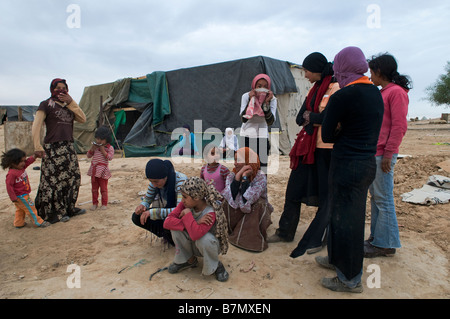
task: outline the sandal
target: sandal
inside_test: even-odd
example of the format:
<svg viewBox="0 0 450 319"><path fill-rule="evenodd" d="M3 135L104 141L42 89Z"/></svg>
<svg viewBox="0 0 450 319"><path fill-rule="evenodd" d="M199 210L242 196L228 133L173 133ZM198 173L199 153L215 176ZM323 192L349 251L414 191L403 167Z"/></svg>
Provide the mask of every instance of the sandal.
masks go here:
<svg viewBox="0 0 450 319"><path fill-rule="evenodd" d="M217 268L215 272L215 276L218 281L223 282L227 281L229 277L229 275L225 268L223 264L219 261L218 267Z"/></svg>
<svg viewBox="0 0 450 319"><path fill-rule="evenodd" d="M192 263L186 262L182 264L180 264L172 263L168 268L168 272L173 274L188 268L193 268L197 266L198 265L198 261L196 257L195 259Z"/></svg>

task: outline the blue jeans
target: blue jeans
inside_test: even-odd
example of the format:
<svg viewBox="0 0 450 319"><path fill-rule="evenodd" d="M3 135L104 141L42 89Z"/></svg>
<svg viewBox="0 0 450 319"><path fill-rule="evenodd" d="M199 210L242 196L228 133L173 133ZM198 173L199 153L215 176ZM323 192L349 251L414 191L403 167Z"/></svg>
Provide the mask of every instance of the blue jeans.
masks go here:
<svg viewBox="0 0 450 319"><path fill-rule="evenodd" d="M397 220L395 208L393 191L394 185L394 167L397 160L397 154L394 154L391 162L391 171L387 173L382 172L381 164L383 156L376 156L376 162L377 166L376 177L369 189L371 196L371 237L373 237L372 245L382 248L399 248L401 247Z"/></svg>
<svg viewBox="0 0 450 319"><path fill-rule="evenodd" d="M362 276L363 272L363 271L362 267L361 270L359 274L349 280L339 269L339 268L336 267L336 270L337 276L341 282L343 282L347 287L351 288L355 288L361 281Z"/></svg>

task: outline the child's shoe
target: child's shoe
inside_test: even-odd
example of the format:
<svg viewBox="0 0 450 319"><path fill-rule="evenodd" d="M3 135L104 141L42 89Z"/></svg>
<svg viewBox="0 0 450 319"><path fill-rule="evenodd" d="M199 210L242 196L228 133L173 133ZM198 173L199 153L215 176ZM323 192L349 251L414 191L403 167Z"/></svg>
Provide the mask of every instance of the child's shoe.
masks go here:
<svg viewBox="0 0 450 319"><path fill-rule="evenodd" d="M51 225L52 224L47 221L44 221L39 227L43 228L47 227Z"/></svg>
<svg viewBox="0 0 450 319"><path fill-rule="evenodd" d="M219 261L218 267L217 268L215 272L215 276L218 281L223 282L227 281L229 277L229 275L225 268L223 264Z"/></svg>
<svg viewBox="0 0 450 319"><path fill-rule="evenodd" d="M93 206L89 209L93 211L97 209L98 206L96 205L91 205Z"/></svg>
<svg viewBox="0 0 450 319"><path fill-rule="evenodd" d="M100 208L102 210L107 210L108 209L107 206L102 205Z"/></svg>

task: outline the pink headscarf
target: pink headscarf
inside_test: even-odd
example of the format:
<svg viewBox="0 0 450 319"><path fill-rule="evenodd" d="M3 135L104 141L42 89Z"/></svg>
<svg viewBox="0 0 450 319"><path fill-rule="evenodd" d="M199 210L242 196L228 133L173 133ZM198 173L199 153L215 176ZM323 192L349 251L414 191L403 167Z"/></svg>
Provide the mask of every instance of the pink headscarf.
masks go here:
<svg viewBox="0 0 450 319"><path fill-rule="evenodd" d="M268 89L270 89L271 85L271 80L269 76L265 74L259 74L255 76L252 82L252 89L255 89L257 81L261 79L265 79L268 83Z"/></svg>
<svg viewBox="0 0 450 319"><path fill-rule="evenodd" d="M245 115L244 116L245 118L249 119L253 117L253 115L264 116L264 113L262 109L262 106L265 100L268 93L269 92L260 91L256 91L256 95L251 99ZM265 74L257 74L259 75L255 76L252 82L252 89L255 90L256 88L256 83L261 79L263 79L267 81L268 85L268 89L270 90L271 82L271 80L269 76Z"/></svg>
<svg viewBox="0 0 450 319"><path fill-rule="evenodd" d="M334 74L341 88L345 87L345 86L354 81L355 81L364 76L364 75L368 70L368 63L361 49L357 47L350 46L343 49L335 56L333 66Z"/></svg>

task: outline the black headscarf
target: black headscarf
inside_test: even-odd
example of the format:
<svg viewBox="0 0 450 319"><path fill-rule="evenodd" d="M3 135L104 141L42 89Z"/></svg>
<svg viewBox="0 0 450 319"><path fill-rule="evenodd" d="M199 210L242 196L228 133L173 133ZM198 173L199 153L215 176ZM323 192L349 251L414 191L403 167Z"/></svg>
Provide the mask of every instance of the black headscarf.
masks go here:
<svg viewBox="0 0 450 319"><path fill-rule="evenodd" d="M165 198L167 202L165 208L171 208L176 207L177 203L176 196L176 191L175 187L176 183L176 175L175 170L172 164L168 159L164 161L160 159L153 159L149 160L146 166L145 172L148 179L162 179L167 177L167 181L163 189L163 193L158 187L157 191L159 192L160 197ZM163 196L164 193L167 196Z"/></svg>
<svg viewBox="0 0 450 319"><path fill-rule="evenodd" d="M309 71L315 73L321 73L322 77L322 79L326 76L334 74L333 70L333 66L331 62L329 62L323 54L319 52L314 52L310 54L304 59L302 66Z"/></svg>

